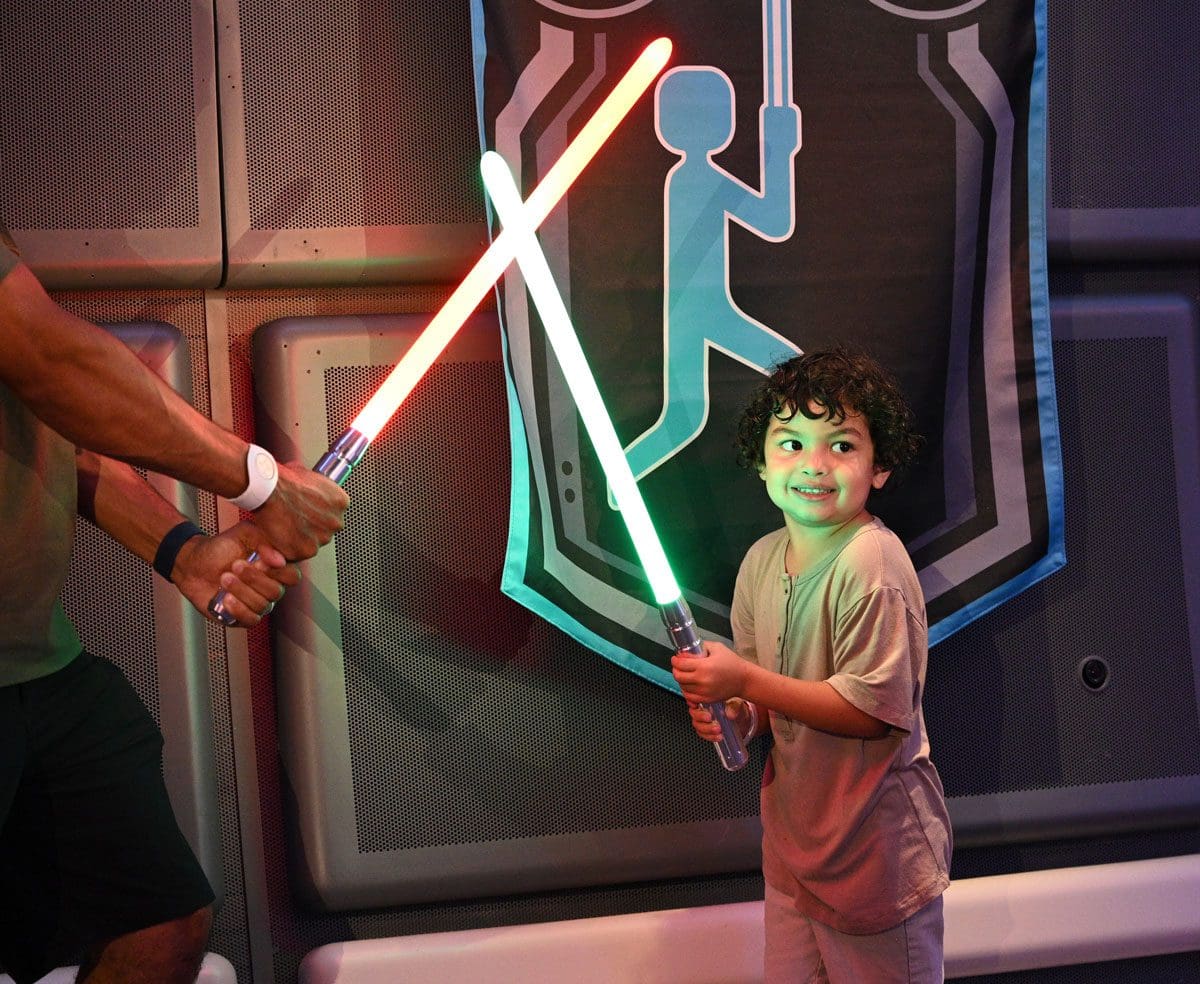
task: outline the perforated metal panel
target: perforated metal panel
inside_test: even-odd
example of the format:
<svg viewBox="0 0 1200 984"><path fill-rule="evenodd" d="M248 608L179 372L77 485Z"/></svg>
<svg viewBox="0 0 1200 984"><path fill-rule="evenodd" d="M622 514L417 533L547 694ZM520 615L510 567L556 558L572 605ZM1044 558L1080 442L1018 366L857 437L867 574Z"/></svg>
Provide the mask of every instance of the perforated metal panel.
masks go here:
<svg viewBox="0 0 1200 984"><path fill-rule="evenodd" d="M1193 4L1142 4L1051 0L1049 7L1050 71L1048 116L1051 138L1050 171L1053 207L1080 209L1138 209L1200 207L1200 175L1195 164L1200 120L1200 8Z"/></svg>
<svg viewBox="0 0 1200 984"><path fill-rule="evenodd" d="M470 41L469 2L457 0L439 5L435 16L424 6L369 0L308 0L282 5L261 0L217 0L222 77L222 123L231 286L435 282L455 279L484 248L484 217Z"/></svg>
<svg viewBox="0 0 1200 984"><path fill-rule="evenodd" d="M597 657L498 592L507 528L509 455L499 361L434 365L347 485L353 510L338 541L338 600L341 617L358 850L367 853L754 816L757 811L757 781L717 782L697 796L682 788L694 773L711 773L705 747L694 742L678 701L614 672ZM380 369L331 368L324 374L331 420L348 419L386 373Z"/></svg>
<svg viewBox="0 0 1200 984"><path fill-rule="evenodd" d="M317 905L338 910L755 869L758 849L757 792L760 760L739 775L724 773L710 749L694 739L680 700L599 658L499 593L508 506L509 455L498 330L493 316L476 318L420 382L346 483L352 502L345 531L307 569L303 590L291 593L272 618L281 749L296 832L292 867L294 888ZM364 318L277 321L256 333L254 344L260 438L269 435L315 459L352 417L391 363L399 358L426 319Z"/></svg>
<svg viewBox="0 0 1200 984"><path fill-rule="evenodd" d="M471 165L479 152L472 95L468 3L444 3L434 18L420 5L340 0L299 0L283 5L267 0L243 0L238 4L246 118L247 163L250 176L250 225L256 229L478 222L481 203L478 179ZM347 180L361 193L347 195Z"/></svg>
<svg viewBox="0 0 1200 984"><path fill-rule="evenodd" d="M186 0L148 4L131 0L107 0L102 4L66 4L58 0L30 0L0 6L0 37L4 38L5 96L0 114L0 146L7 148L5 188L0 191L1 211L10 227L40 229L139 229L167 226L189 227L198 224L195 112L191 62L191 4Z"/></svg>
<svg viewBox="0 0 1200 984"><path fill-rule="evenodd" d="M276 708L270 636L265 629L249 633L248 669L252 680L254 742L257 746L257 793L263 809L255 822L262 835L270 935L250 943L271 953L266 971L256 962L253 980L295 981L297 966L305 953L319 945L348 938L366 938L739 901L761 898L762 881L754 863L738 874L674 877L627 885L597 886L491 898L396 906L345 913L319 913L298 900L289 883L289 858L284 827L295 822L293 794L279 774ZM310 461L298 448L292 420L281 433L270 420L255 423L249 341L256 327L283 317L433 311L446 299L447 288L412 287L390 289L372 288L296 291L233 291L224 296L223 309L228 321L230 351L215 356L230 365L235 429L245 437L258 436L260 443L289 448L294 457ZM345 422L320 418L309 441L316 448L325 448L329 430ZM229 956L245 938L219 939L214 935L214 948ZM607 676L591 685L600 694L613 689ZM240 978L250 979L245 962L236 961ZM228 899L218 915L219 925L232 908ZM612 680L630 682L614 670Z"/></svg>
<svg viewBox="0 0 1200 984"><path fill-rule="evenodd" d="M64 586L62 601L66 610L90 651L117 662L156 721L161 722L155 624L155 608L152 602L154 574L146 565L134 559L120 546L85 519L78 519L76 529L70 576ZM140 613L138 618L105 618L105 612L111 609L108 598L127 599Z"/></svg>
<svg viewBox="0 0 1200 984"><path fill-rule="evenodd" d="M1120 830L1200 817L1200 732L1196 654L1200 652L1200 581L1194 520L1198 495L1195 312L1185 298L1062 300L1054 306L1056 375L1064 475L1067 566L961 631L932 650L925 708L936 760L944 782L959 843ZM1088 658L1102 661L1109 677L1099 690L1086 685L1081 668Z"/></svg>
<svg viewBox="0 0 1200 984"><path fill-rule="evenodd" d="M289 892L284 803L288 792L280 786L271 641L267 625L263 624L246 633L251 708L237 707L233 713L249 715L257 773L248 779L261 804L261 816L255 818L255 838L260 837L264 868L251 874L265 879L265 890L269 899L271 938L252 933L248 940L242 911L242 928L217 949L234 961L240 977L250 975L248 955L240 962L229 954L242 954L235 946L278 950L279 982L295 978L295 967L312 938L321 942L341 938L342 925L301 917ZM232 429L243 437L271 446L289 446L288 458L304 460L287 435L258 434L256 429L250 343L256 327L286 315L304 316L344 314L348 312L392 312L437 309L449 290L444 287L415 286L398 288L360 288L344 290L292 290L233 291L220 295L220 314L227 326L227 349L210 354L215 363L226 367L231 395ZM238 846L239 830L238 805L231 772L228 801L222 788L223 811L228 802L230 825L223 828ZM232 907L228 900L218 914L218 926ZM242 858L238 856L236 875L240 881ZM255 963L254 972L261 974L261 964ZM246 904L244 895L234 900Z"/></svg>
<svg viewBox="0 0 1200 984"><path fill-rule="evenodd" d="M1048 231L1051 247L1060 254L1084 257L1168 257L1180 254L1200 255L1200 111L1200 63L1195 54L1200 41L1200 7L1191 3L1123 3L1118 0L1048 0Z"/></svg>
<svg viewBox="0 0 1200 984"><path fill-rule="evenodd" d="M57 287L156 286L216 286L221 274L220 190L218 186L212 9L190 0L164 0L150 4L129 0L104 0L80 4L49 0L0 4L0 57L4 65L3 97L0 101L0 145L4 150L4 181L0 188L0 212L31 266L46 284Z"/></svg>

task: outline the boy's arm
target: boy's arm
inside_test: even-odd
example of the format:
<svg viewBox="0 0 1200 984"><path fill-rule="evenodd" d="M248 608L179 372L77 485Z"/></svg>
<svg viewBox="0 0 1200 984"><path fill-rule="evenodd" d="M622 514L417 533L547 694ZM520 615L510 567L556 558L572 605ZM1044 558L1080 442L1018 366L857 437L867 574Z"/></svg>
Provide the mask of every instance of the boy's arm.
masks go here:
<svg viewBox="0 0 1200 984"><path fill-rule="evenodd" d="M886 737L892 727L858 709L825 682L797 680L765 669L740 657L720 642L705 642L706 659L677 654L672 660L673 673L687 700L694 703L720 701L739 697L764 709L769 709L816 729L844 737L870 739ZM760 712L759 728L765 730L764 714Z"/></svg>
<svg viewBox="0 0 1200 984"><path fill-rule="evenodd" d="M207 618L207 602L223 587L228 593L229 610L241 626L254 626L287 587L299 582L299 574L266 540L253 523L241 523L217 537L196 536L183 543L175 558L170 578L183 595ZM76 457L79 489L79 512L137 556L151 564L165 535L186 518L156 492L130 465L80 449ZM249 566L241 559L258 549L262 563Z"/></svg>
<svg viewBox="0 0 1200 984"><path fill-rule="evenodd" d="M753 664L747 664L748 670L742 692L743 698L815 729L843 737L866 739L884 738L892 730L890 725L864 712L845 699L827 682L798 680L765 669Z"/></svg>
<svg viewBox="0 0 1200 984"><path fill-rule="evenodd" d="M248 485L247 443L199 413L117 340L99 328L67 312L50 298L27 266L18 262L0 281L0 380L42 421L78 446L159 472L226 498L238 497ZM337 485L307 469L280 465L277 489L255 515L274 543L294 560L312 556L339 528L348 499Z"/></svg>

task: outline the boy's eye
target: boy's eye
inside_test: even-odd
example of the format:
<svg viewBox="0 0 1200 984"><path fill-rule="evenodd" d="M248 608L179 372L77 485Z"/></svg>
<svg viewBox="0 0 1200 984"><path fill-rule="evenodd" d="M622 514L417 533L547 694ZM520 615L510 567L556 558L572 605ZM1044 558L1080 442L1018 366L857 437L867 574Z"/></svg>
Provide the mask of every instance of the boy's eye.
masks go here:
<svg viewBox="0 0 1200 984"><path fill-rule="evenodd" d="M801 442L797 439L789 438L782 441L779 446L784 450L790 452L799 451L802 447Z"/></svg>
<svg viewBox="0 0 1200 984"><path fill-rule="evenodd" d="M852 442L844 440L840 440L835 442L834 442L832 446L834 450L840 453L847 453L855 449Z"/></svg>

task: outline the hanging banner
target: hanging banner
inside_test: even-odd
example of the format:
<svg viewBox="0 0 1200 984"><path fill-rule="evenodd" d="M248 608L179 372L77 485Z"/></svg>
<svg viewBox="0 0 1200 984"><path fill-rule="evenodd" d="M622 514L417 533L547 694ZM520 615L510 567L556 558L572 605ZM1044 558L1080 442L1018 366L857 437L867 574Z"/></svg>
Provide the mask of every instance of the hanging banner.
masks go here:
<svg viewBox="0 0 1200 984"><path fill-rule="evenodd" d="M706 635L729 638L729 606L738 565L754 539L783 524L757 476L736 466L732 446L737 414L771 367L788 356L841 343L870 352L900 379L927 443L916 468L869 504L906 542L924 588L934 643L1062 565L1061 483L1046 286L1044 230L1044 0L805 0L473 0L476 68L484 146L503 155L527 196L640 51L657 36L675 44L670 64L540 228L539 238L687 602ZM672 690L662 618L516 266L503 279L499 301L506 344L513 460L510 527L503 591L605 656Z"/></svg>

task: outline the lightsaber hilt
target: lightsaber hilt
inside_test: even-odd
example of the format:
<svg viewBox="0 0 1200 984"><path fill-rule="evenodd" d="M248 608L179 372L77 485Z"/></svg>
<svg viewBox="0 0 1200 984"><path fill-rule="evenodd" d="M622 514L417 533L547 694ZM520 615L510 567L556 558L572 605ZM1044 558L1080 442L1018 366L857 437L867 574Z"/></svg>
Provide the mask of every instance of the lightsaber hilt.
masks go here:
<svg viewBox="0 0 1200 984"><path fill-rule="evenodd" d="M659 605L660 610L675 650L706 659L705 651L690 611L683 598ZM729 771L737 771L748 763L749 757L745 744L735 725L726 717L723 701L701 704L721 729L721 737L715 746L722 765Z"/></svg>
<svg viewBox="0 0 1200 984"><path fill-rule="evenodd" d="M353 468L365 453L371 439L351 426L345 430L325 454L318 461L313 470L340 485L344 485Z"/></svg>
<svg viewBox="0 0 1200 984"><path fill-rule="evenodd" d="M345 483L354 467L362 457L370 443L371 438L351 426L345 430L312 469L340 486ZM218 620L227 627L235 626L236 620L224 606L228 592L222 588L209 603L208 610ZM247 563L252 564L258 559L258 552L254 551L247 559Z"/></svg>

